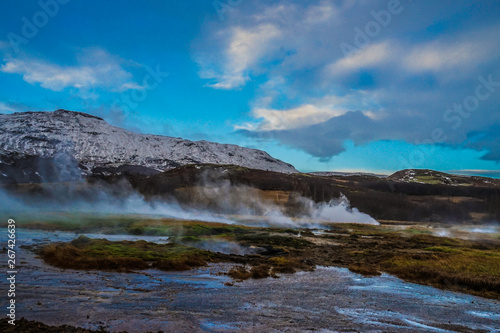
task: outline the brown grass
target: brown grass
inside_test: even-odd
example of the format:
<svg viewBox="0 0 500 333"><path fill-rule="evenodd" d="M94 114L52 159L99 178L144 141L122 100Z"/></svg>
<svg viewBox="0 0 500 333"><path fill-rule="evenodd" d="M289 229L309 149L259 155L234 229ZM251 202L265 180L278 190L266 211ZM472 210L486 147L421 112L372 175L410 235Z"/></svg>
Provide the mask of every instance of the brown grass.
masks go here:
<svg viewBox="0 0 500 333"><path fill-rule="evenodd" d="M226 274L235 280L242 281L250 278L257 279L266 278L272 275L270 273L271 267L265 264L254 266L248 271L244 266L237 266L233 268Z"/></svg>
<svg viewBox="0 0 500 333"><path fill-rule="evenodd" d="M500 294L500 252L492 250L456 249L443 247L435 247L429 249L435 253L420 255L398 255L383 264L386 271L396 275L404 279L411 280L456 290L467 290L477 292L495 293Z"/></svg>
<svg viewBox="0 0 500 333"><path fill-rule="evenodd" d="M351 272L355 273L360 274L366 277L374 276L378 276L382 274L381 273L376 267L364 265L362 266L358 264L352 264L354 265L349 265L348 268Z"/></svg>
<svg viewBox="0 0 500 333"><path fill-rule="evenodd" d="M312 267L303 263L299 260L294 258L280 257L274 257L269 259L269 263L271 264L273 269L273 273L294 273L300 270L312 270Z"/></svg>
<svg viewBox="0 0 500 333"><path fill-rule="evenodd" d="M244 266L237 266L232 268L227 274L235 280L240 281L252 278L257 279L271 277L269 276L276 277L275 273L288 273L290 274L300 270L313 270L313 266L307 265L296 259L284 257L274 257L267 260L267 263L256 265L247 270Z"/></svg>
<svg viewBox="0 0 500 333"><path fill-rule="evenodd" d="M157 262L152 267L162 270L167 271L181 271L188 270L192 268L206 266L207 264L206 260L195 256L189 256L184 258L178 259L164 259Z"/></svg>
<svg viewBox="0 0 500 333"><path fill-rule="evenodd" d="M125 271L139 269L145 269L149 267L148 263L139 258L122 258L118 257L114 258L98 258L86 256L84 252L70 244L49 244L41 250L40 254L44 261L49 264L60 268L71 269L89 269L121 271Z"/></svg>

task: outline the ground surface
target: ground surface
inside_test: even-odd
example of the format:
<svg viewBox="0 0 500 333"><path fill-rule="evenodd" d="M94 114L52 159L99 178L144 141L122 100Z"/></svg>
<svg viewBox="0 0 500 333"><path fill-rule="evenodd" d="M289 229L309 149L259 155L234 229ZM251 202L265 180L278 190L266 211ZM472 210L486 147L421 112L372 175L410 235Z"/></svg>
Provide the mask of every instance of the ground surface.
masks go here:
<svg viewBox="0 0 500 333"><path fill-rule="evenodd" d="M48 266L35 258L32 253L22 251L23 264L19 269L22 273L18 296L19 304L18 313L27 319L40 321L50 325L68 324L97 330L101 328L115 332L122 331L134 332L155 331L247 331L315 331L328 328L343 332L361 331L406 332L410 331L465 332L494 332L500 323L499 302L407 283L387 275L370 278L364 278L345 269L320 267L314 272L301 272L291 275L281 275L280 279L247 280L230 287L223 285L231 279L218 273L229 269L224 264L212 265L206 268L181 272L143 271L139 273L124 273L64 270ZM37 239L42 240L49 235L37 234Z"/></svg>
<svg viewBox="0 0 500 333"><path fill-rule="evenodd" d="M380 226L348 224L329 224L327 230L265 228L202 222L147 218L139 216L92 218L86 220L82 215L79 223L50 221L20 224L25 228L40 228L78 232L105 233L126 233L145 236L145 240L119 240L110 235L108 240L73 236L70 242L55 242L41 246L37 244L31 249L41 256L45 262L60 268L109 270L122 272L152 268L168 271L181 271L204 266L210 263L230 263L247 265L231 269L228 274L237 281L251 278L265 278L281 273L293 273L299 271L312 271L318 266L331 266L344 267L366 276L376 276L384 272L392 274L409 281L496 299L500 299L500 243L498 227L447 228L421 224L407 225L396 225L388 222ZM169 241L168 245L151 242L153 236L163 236ZM438 236L446 232L449 237Z"/></svg>
<svg viewBox="0 0 500 333"><path fill-rule="evenodd" d="M20 322L17 332L61 332L61 324L95 330L138 332L153 331L175 332L184 331L227 332L238 331L317 331L322 329L343 332L500 332L500 301L406 282L388 274L366 277L342 268L321 266L331 256L332 263L370 274L377 266L373 262L387 262L388 254L404 250L403 255L391 258L401 260L411 252L410 266L425 267L429 256L440 255L449 262L455 263L453 256L465 253L465 257L474 256L496 259L495 235L483 232L471 233L461 229L435 227L391 225L380 227L345 225L333 232L317 231L311 232L286 230L264 230L257 228L235 232L235 226L217 232L203 224L191 222L184 224L184 237L125 235L104 235L114 241L110 244L137 244L137 239L144 237L151 244L161 245L168 241L198 242L202 239L214 237L233 241L248 250L253 243L268 253L231 255L235 248L224 248L226 253L218 253L215 260L208 259L207 266L180 272L151 269L129 271L64 269L50 266L29 249L55 243L67 244L79 236L73 232L19 229L18 238L24 246L18 249L18 272L17 315L31 321ZM268 265L273 277L256 279L251 275L244 280L227 275L238 263L247 265L246 272L251 272L251 266ZM445 231L454 237L469 238L475 234L475 242L455 239L432 250L433 245L424 242L435 241L429 230L437 234ZM449 289L467 291L467 287L451 279L445 284L427 278L427 282ZM294 258L305 266L292 265L295 274L280 273L288 267L279 258ZM94 239L104 237L95 231L95 221L86 226L80 221L79 225L89 229L86 235ZM410 245L426 247L416 258ZM371 258L355 254L372 248ZM396 238L391 248L383 238ZM482 249L475 249L470 245L485 244ZM494 259L490 265L493 270L498 260ZM49 328L33 321L58 327ZM479 269L483 264L464 269ZM309 266L318 265L314 271L309 271ZM66 327L63 332L77 331ZM334 252L320 253L329 248ZM476 228L480 231L491 230Z"/></svg>

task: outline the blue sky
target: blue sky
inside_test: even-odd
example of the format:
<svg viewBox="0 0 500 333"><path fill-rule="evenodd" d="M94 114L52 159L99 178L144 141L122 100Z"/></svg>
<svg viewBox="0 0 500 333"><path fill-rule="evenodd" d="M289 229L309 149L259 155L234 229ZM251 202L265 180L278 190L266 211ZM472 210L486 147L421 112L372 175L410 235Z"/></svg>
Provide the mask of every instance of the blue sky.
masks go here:
<svg viewBox="0 0 500 333"><path fill-rule="evenodd" d="M405 168L430 168L438 170L500 176L500 1L327 0L297 1L222 0L186 1L107 1L57 0L21 1L7 0L0 3L0 114L39 109L49 111L61 108L86 112L103 117L112 124L140 132L236 144L264 150L304 171L344 170L388 173Z"/></svg>

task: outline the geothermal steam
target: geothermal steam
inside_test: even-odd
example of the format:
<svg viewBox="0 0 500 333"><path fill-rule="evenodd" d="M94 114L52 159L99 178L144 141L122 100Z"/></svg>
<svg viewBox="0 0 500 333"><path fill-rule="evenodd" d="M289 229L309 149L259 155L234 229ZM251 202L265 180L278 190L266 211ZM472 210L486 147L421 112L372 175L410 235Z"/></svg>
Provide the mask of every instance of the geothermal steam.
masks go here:
<svg viewBox="0 0 500 333"><path fill-rule="evenodd" d="M294 201L293 213L288 212L290 207L284 207L262 197L256 189L244 186L233 186L227 181L196 186L189 196L192 202L180 204L175 198L165 198L153 200L146 200L132 188L128 182L124 181L118 184L99 183L95 184L80 183L64 184L41 184L41 189L34 194L17 196L0 191L0 210L13 213L19 211L32 213L56 211L88 213L113 214L137 214L188 220L194 220L211 222L234 223L256 226L267 226L293 228L327 228L327 223L351 223L378 224L378 222L368 215L360 212L355 208L351 208L348 199L343 195L338 199L325 203L317 203L307 198L295 196Z"/></svg>

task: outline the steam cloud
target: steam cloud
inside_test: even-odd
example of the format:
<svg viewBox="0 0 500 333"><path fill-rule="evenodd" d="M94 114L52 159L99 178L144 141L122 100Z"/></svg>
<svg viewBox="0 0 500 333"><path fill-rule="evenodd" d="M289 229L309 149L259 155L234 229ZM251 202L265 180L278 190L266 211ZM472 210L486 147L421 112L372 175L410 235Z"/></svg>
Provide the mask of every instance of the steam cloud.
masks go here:
<svg viewBox="0 0 500 333"><path fill-rule="evenodd" d="M315 228L326 229L328 223L350 223L379 224L373 218L350 206L348 199L344 196L326 203L316 203L310 199L294 195L292 207L276 204L273 200L265 199L257 189L239 185L233 185L220 174L203 174L200 184L184 194L186 200L172 197L151 199L146 200L125 180L112 184L104 182L88 183L82 180L62 183L44 183L32 185L30 190L22 193L19 188L11 193L0 189L0 211L10 214L17 212L29 213L48 212L63 212L113 214L134 214L222 223L293 228ZM66 175L77 175L76 164L63 158L57 158L53 162L60 162L57 168Z"/></svg>
<svg viewBox="0 0 500 333"><path fill-rule="evenodd" d="M108 189L104 189L97 185L88 186L81 183L82 188L74 184L67 186L53 188L42 184L42 194L35 194L16 196L0 190L0 211L11 215L19 212L35 214L39 212L65 212L103 214L132 214L165 217L177 219L227 223L233 223L233 221L223 216L204 211L193 209L188 210L183 208L175 201L165 202L152 201L148 202L139 194L133 191L130 186L123 183L119 185L113 185Z"/></svg>

